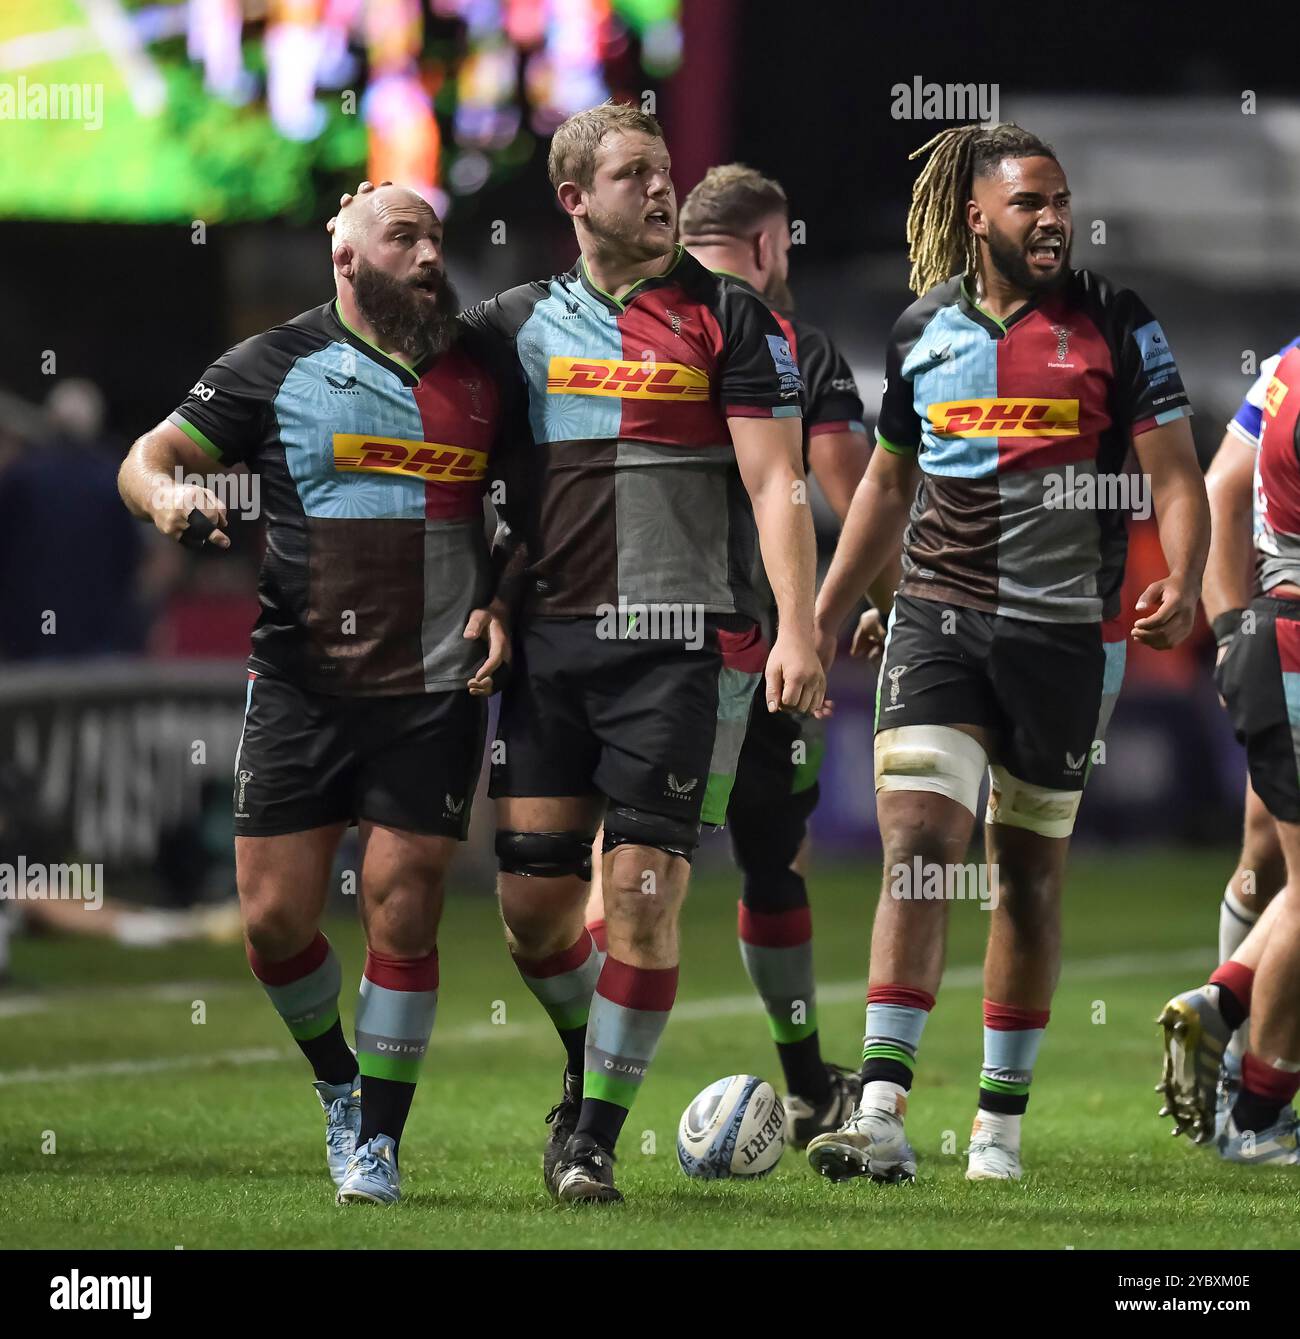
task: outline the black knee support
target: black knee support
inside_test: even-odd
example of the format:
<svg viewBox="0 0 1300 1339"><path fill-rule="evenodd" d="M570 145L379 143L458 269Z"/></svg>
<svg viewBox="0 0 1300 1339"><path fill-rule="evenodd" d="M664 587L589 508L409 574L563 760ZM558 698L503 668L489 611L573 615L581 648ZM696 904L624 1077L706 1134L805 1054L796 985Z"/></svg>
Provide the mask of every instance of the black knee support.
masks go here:
<svg viewBox="0 0 1300 1339"><path fill-rule="evenodd" d="M591 851L594 834L570 831L550 832L524 832L501 829L496 832L495 849L500 868L503 872L532 877L555 878L575 875L585 881L591 879Z"/></svg>
<svg viewBox="0 0 1300 1339"><path fill-rule="evenodd" d="M654 848L682 858L690 862L699 840L700 827L698 822L686 822L626 806L617 805L612 800L605 815L603 849L606 853L622 845L636 845Z"/></svg>

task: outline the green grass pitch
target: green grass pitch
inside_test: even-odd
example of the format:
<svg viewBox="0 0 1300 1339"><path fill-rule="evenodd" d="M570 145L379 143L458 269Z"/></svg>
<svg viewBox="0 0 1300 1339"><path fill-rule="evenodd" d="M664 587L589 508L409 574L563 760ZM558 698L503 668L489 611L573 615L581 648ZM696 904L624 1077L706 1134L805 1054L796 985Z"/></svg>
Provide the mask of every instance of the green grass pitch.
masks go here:
<svg viewBox="0 0 1300 1339"><path fill-rule="evenodd" d="M611 1209L569 1209L550 1204L539 1177L544 1114L556 1097L561 1060L557 1041L510 965L490 898L451 897L441 937L442 982L438 1025L403 1145L404 1201L396 1209L336 1208L324 1164L321 1119L306 1069L234 947L132 952L87 941L17 941L14 985L0 993L0 1084L6 1115L0 1126L0 1247L232 1247L981 1248L1266 1247L1292 1238L1296 1173L1233 1168L1177 1139L1156 1118L1157 1008L1171 992L1201 980L1212 961L1218 893L1232 864L1231 852L1078 857L1068 879L1065 965L1025 1124L1023 1183L968 1185L962 1175L980 1060L979 977L985 917L974 902L953 906L948 977L924 1039L908 1125L921 1162L916 1185L827 1184L791 1149L771 1176L755 1184L690 1182L676 1167L675 1126L686 1103L710 1080L739 1071L780 1079L775 1055L734 946L736 878L724 871L700 875L684 915L682 988L672 1022L620 1146L619 1183L629 1200ZM860 1049L865 961L879 865L821 867L811 876L822 1033L827 1057L852 1064ZM326 927L344 962L347 1023L363 953L357 927L339 920Z"/></svg>

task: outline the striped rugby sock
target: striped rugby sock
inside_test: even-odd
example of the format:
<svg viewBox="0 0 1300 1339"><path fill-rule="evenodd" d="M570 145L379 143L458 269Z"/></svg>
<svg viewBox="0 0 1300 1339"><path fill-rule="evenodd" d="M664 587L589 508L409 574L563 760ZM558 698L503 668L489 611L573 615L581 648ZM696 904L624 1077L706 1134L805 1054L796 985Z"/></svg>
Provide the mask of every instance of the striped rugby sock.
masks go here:
<svg viewBox="0 0 1300 1339"><path fill-rule="evenodd" d="M587 1032L583 1102L576 1132L589 1134L611 1152L664 1032L677 990L679 967L656 969L635 967L608 956L602 969L592 1002Z"/></svg>
<svg viewBox="0 0 1300 1339"><path fill-rule="evenodd" d="M313 1069L316 1079L334 1085L351 1082L357 1075L357 1060L345 1041L337 1004L341 987L341 967L326 937L318 931L310 945L292 958L278 963L267 962L246 941L246 952L250 967Z"/></svg>
<svg viewBox="0 0 1300 1339"><path fill-rule="evenodd" d="M584 927L577 940L566 950L543 959L527 959L512 955L524 983L547 1012L566 1050L568 1072L578 1078L583 1074L588 1019L594 992L604 958L588 928Z"/></svg>
<svg viewBox="0 0 1300 1339"><path fill-rule="evenodd" d="M776 911L760 911L749 908L742 900L738 905L738 934L741 957L751 981L762 1000L772 1038L776 1044L788 1091L817 1104L830 1093L827 1072L821 1057L815 1000L811 913L804 890L803 904Z"/></svg>
<svg viewBox="0 0 1300 1339"><path fill-rule="evenodd" d="M437 1004L438 956L436 948L426 956L414 959L398 958L368 950L356 1015L357 1052L361 1079L362 1122L358 1145L383 1133L399 1144L434 1024Z"/></svg>
<svg viewBox="0 0 1300 1339"><path fill-rule="evenodd" d="M1027 1107L1030 1086L1038 1051L1051 1013L1046 1010L1030 1010L985 999L983 1003L984 1029L984 1060L979 1083L978 1110L971 1136L981 1131L994 1135L1002 1146L1018 1151L1020 1142L1020 1120Z"/></svg>
<svg viewBox="0 0 1300 1339"><path fill-rule="evenodd" d="M897 984L885 984L868 988L862 1072L863 1086L861 1109L879 1109L902 1116L906 1111L908 1093L912 1084L916 1055L928 1016L935 1003L935 997L924 990Z"/></svg>

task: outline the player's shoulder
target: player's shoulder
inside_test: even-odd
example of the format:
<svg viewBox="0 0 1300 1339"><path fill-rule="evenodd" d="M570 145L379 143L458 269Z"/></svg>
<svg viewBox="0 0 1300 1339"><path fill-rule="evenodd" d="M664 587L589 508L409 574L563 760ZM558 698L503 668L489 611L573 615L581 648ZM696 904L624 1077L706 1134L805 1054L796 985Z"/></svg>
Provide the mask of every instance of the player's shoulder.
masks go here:
<svg viewBox="0 0 1300 1339"><path fill-rule="evenodd" d="M709 269L683 248L671 272L671 279L686 296L720 315L729 312L758 312L772 319L776 319L771 307L761 295L746 282L730 275Z"/></svg>
<svg viewBox="0 0 1300 1339"><path fill-rule="evenodd" d="M959 306L963 296L963 277L959 273L932 287L912 301L902 312L896 320L893 329L894 340L905 342L915 339L943 309Z"/></svg>
<svg viewBox="0 0 1300 1339"><path fill-rule="evenodd" d="M249 388L260 387L271 393L296 361L326 346L341 334L341 330L334 322L330 302L299 314L265 330L248 337L227 349L205 375L208 380L214 380L217 373L225 373Z"/></svg>
<svg viewBox="0 0 1300 1339"><path fill-rule="evenodd" d="M568 275L530 281L499 292L460 313L459 318L465 330L476 330L482 334L513 340L538 305L553 295L553 285L574 281L574 275L571 271Z"/></svg>
<svg viewBox="0 0 1300 1339"><path fill-rule="evenodd" d="M1111 320L1143 315L1147 321L1151 319L1149 311L1140 295L1131 287L1117 282L1094 270L1082 269L1071 271L1067 291L1072 304Z"/></svg>

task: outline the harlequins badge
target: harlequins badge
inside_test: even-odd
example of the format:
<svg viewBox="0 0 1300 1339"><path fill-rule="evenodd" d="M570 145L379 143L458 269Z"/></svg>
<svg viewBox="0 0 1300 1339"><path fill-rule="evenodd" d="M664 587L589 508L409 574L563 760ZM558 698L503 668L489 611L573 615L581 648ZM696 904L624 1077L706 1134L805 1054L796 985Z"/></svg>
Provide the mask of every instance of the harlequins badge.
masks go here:
<svg viewBox="0 0 1300 1339"><path fill-rule="evenodd" d="M1063 326L1053 326L1052 330L1057 339L1057 345L1056 358L1057 362L1064 362L1068 356L1068 346L1070 334L1069 329Z"/></svg>
<svg viewBox="0 0 1300 1339"><path fill-rule="evenodd" d="M667 313L669 317L672 333L676 336L680 336L682 323L679 314L669 309Z"/></svg>

